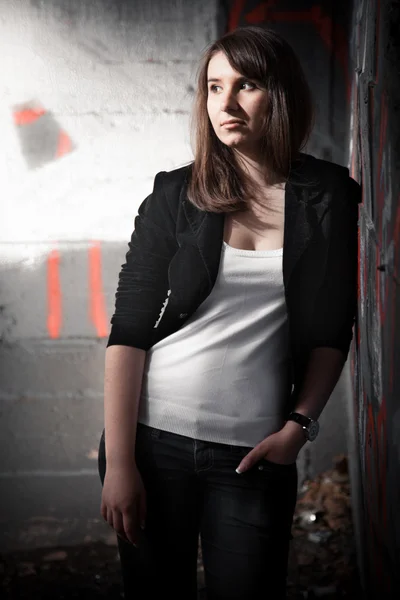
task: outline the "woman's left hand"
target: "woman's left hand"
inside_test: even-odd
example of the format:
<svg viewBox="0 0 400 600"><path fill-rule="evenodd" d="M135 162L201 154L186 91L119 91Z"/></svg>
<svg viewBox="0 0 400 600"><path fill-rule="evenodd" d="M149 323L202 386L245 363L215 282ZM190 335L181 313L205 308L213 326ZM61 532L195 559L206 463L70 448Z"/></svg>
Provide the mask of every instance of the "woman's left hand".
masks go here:
<svg viewBox="0 0 400 600"><path fill-rule="evenodd" d="M236 471L242 473L253 467L256 463L264 458L272 462L285 465L295 462L301 448L307 440L300 425L292 421L288 421L281 430L270 435L253 448L242 460Z"/></svg>

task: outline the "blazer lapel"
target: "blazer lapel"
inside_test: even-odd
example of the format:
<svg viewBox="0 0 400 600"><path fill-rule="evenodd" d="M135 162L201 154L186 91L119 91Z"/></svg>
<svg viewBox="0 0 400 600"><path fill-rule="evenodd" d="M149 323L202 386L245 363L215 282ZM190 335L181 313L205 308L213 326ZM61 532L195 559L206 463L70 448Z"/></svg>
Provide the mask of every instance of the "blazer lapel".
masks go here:
<svg viewBox="0 0 400 600"><path fill-rule="evenodd" d="M223 240L224 220L224 213L214 213L202 211L189 202L186 196L186 184L184 187L182 202L183 211L190 226L194 242L196 247L199 252L208 280L208 284L207 295L211 290L217 277L220 261ZM196 274L201 277L201 272Z"/></svg>
<svg viewBox="0 0 400 600"><path fill-rule="evenodd" d="M315 231L324 213L319 209L323 207L314 201L323 198L323 190L315 187L304 188L299 184L294 184L289 180L286 185L285 202L284 240L283 251L283 275L285 288L288 289L292 274L300 258L308 246Z"/></svg>
<svg viewBox="0 0 400 600"><path fill-rule="evenodd" d="M316 228L324 213L324 202L320 202L324 197L324 188L318 178L313 180L308 177L306 171L307 155L302 155L299 168L291 171L285 189L285 211L284 234L283 267L283 274L285 289L288 288L294 269L300 258L310 242ZM201 211L190 203L186 195L186 181L182 191L181 201L184 213L191 229L195 244L200 254L208 279L208 294L211 290L218 275L223 240L224 224L224 214Z"/></svg>

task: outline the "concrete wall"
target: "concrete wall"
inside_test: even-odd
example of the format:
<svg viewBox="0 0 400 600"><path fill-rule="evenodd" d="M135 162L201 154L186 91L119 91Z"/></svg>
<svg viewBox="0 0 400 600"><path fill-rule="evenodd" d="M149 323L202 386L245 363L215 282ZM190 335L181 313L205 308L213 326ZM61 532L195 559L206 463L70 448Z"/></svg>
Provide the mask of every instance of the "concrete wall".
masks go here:
<svg viewBox="0 0 400 600"><path fill-rule="evenodd" d="M353 176L363 184L363 202L360 213L359 309L354 352L352 359L352 373L355 398L353 409L355 443L352 451L354 512L356 520L360 562L366 597L383 599L400 597L400 374L400 296L399 287L400 241L400 71L400 4L389 0L374 2L357 0L354 4L352 47L351 55L353 67L351 165Z"/></svg>
<svg viewBox="0 0 400 600"><path fill-rule="evenodd" d="M205 45L216 37L217 5L213 0L156 2L55 0L42 2L0 0L0 122L2 141L0 163L2 187L0 226L0 386L1 427L0 432L0 549L15 548L81 541L84 521L100 518L100 482L97 470L97 448L103 425L103 362L119 268L123 262L138 206L151 191L156 172L177 167L191 159L188 124L197 58ZM108 535L109 529L99 521L96 536ZM69 528L59 525L69 518Z"/></svg>

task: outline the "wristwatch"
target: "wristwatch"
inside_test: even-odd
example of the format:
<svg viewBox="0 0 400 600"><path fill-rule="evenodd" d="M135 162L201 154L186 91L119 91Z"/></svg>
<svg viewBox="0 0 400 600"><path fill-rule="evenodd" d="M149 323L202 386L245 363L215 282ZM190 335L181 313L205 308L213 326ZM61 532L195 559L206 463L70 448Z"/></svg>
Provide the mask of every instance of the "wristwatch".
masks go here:
<svg viewBox="0 0 400 600"><path fill-rule="evenodd" d="M315 440L318 434L319 430L319 425L318 421L312 419L306 416L296 412L291 412L286 420L292 420L296 422L302 426L304 434L306 438L310 442Z"/></svg>

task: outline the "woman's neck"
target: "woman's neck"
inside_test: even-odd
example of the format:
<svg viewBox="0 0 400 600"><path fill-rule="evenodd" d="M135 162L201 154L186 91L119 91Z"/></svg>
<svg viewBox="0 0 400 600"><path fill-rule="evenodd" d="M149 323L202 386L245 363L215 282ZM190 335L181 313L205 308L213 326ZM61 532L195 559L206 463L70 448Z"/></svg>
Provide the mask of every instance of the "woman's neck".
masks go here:
<svg viewBox="0 0 400 600"><path fill-rule="evenodd" d="M272 170L256 156L250 156L247 154L240 153L236 151L238 165L250 179L255 183L259 190L268 189L272 186L282 183L283 179L272 172Z"/></svg>

